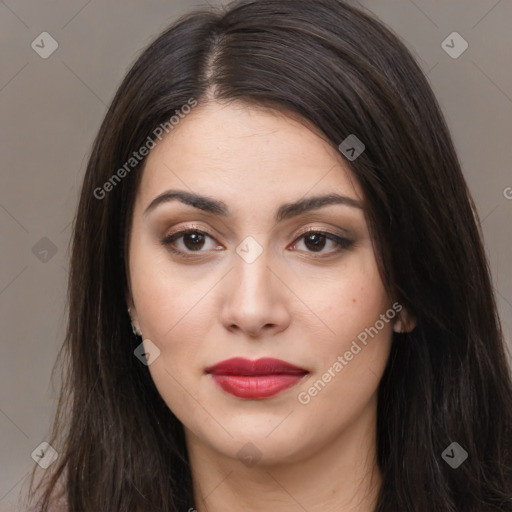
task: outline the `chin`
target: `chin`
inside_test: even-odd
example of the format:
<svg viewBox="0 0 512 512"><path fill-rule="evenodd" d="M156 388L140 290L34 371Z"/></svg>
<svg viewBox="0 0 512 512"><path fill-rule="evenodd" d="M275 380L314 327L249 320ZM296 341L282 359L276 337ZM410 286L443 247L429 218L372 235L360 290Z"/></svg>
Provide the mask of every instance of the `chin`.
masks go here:
<svg viewBox="0 0 512 512"><path fill-rule="evenodd" d="M294 424L291 432L290 425L285 425L278 426L286 415L277 418L273 415L271 419L267 416L254 421L241 417L237 425L227 422L223 424L231 436L227 434L217 437L212 437L211 432L201 432L199 436L205 444L209 445L213 450L231 459L237 459L249 467L256 464L260 466L270 466L278 464L296 462L306 455L308 442L304 437L304 428Z"/></svg>

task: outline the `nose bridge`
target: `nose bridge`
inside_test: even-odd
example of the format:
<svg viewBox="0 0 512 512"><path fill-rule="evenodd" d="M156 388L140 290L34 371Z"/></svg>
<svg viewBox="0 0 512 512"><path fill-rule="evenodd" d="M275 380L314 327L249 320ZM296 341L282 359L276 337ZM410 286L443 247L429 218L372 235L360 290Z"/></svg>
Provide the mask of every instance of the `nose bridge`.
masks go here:
<svg viewBox="0 0 512 512"><path fill-rule="evenodd" d="M233 260L233 269L230 273L229 282L221 312L221 319L226 328L231 329L236 326L241 330L253 335L265 326L279 327L279 331L289 323L289 314L288 309L283 302L284 298L276 286L276 282L271 255L271 251L268 247L261 244L251 237L247 237L237 248Z"/></svg>
<svg viewBox="0 0 512 512"><path fill-rule="evenodd" d="M265 243L261 238L259 242L253 236L248 236L237 246L236 251L237 255L234 259L235 270L234 273L239 284L236 288L247 294L271 293L271 285L270 281L272 273L270 269L270 250L268 246L261 245Z"/></svg>

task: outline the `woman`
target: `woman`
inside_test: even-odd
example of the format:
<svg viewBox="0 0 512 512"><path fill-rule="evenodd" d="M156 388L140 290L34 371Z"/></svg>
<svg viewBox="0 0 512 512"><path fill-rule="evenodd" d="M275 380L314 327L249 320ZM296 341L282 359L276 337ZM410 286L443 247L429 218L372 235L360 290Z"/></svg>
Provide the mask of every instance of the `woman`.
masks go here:
<svg viewBox="0 0 512 512"><path fill-rule="evenodd" d="M440 109L423 74L403 44L384 26L368 15L337 0L260 0L230 4L223 12L203 11L186 15L157 38L138 59L121 84L96 138L85 176L74 232L69 289L69 327L61 359L67 372L51 443L60 455L38 488L39 510L45 510L62 495L68 511L180 511L269 510L406 511L512 511L512 385L476 212Z"/></svg>

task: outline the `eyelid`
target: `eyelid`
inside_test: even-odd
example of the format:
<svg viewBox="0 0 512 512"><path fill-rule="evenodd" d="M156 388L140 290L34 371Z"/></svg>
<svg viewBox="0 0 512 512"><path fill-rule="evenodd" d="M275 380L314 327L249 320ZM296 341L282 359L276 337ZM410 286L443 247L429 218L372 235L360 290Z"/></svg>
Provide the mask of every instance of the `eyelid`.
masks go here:
<svg viewBox="0 0 512 512"><path fill-rule="evenodd" d="M309 226L304 228L303 228L293 236L293 242L296 242L297 238L305 234L312 232L318 232L331 234L331 235L343 238L353 238L344 230L342 230L342 233L338 233L327 228L319 226ZM194 224L190 224L177 229L177 230L163 236L161 240L166 240L175 235L181 234L185 234L191 231L195 232L196 231L200 233L208 236L213 239L218 243L216 236L211 233L206 229Z"/></svg>
<svg viewBox="0 0 512 512"><path fill-rule="evenodd" d="M307 233L311 231L316 231L327 232L333 235L343 237L353 237L346 230L339 228L327 228L323 226L307 226L295 234L294 239L299 236L303 234ZM182 227L171 233L165 235L163 238L167 238L172 235L178 233L189 230L196 230L211 237L216 239L216 235L214 235L206 228L204 228L196 224L189 224Z"/></svg>
<svg viewBox="0 0 512 512"><path fill-rule="evenodd" d="M309 226L302 229L294 236L294 239L311 231L315 232L319 232L326 233L342 238L352 238L344 229L341 233L331 229L319 226Z"/></svg>
<svg viewBox="0 0 512 512"><path fill-rule="evenodd" d="M181 226L176 229L166 233L163 238L168 238L174 234L178 234L189 231L195 231L203 233L213 238L215 238L213 234L207 229L203 227L196 224L186 224L188 225Z"/></svg>

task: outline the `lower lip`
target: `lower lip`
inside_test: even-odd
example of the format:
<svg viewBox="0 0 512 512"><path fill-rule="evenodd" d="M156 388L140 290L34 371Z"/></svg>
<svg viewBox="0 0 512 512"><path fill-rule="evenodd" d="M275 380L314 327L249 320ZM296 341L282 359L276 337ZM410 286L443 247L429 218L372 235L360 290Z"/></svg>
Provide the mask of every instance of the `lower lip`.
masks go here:
<svg viewBox="0 0 512 512"><path fill-rule="evenodd" d="M213 380L225 391L237 397L251 399L260 399L270 397L275 395L286 389L291 387L298 383L306 375L298 374L283 374L267 375L249 376L227 375L212 375Z"/></svg>

